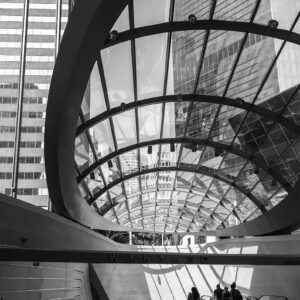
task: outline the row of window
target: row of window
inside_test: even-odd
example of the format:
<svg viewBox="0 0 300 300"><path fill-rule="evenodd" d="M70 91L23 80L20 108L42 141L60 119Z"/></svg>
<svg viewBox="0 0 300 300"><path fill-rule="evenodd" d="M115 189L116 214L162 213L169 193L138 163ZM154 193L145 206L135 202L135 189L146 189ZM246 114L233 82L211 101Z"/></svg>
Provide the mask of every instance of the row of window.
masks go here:
<svg viewBox="0 0 300 300"><path fill-rule="evenodd" d="M27 112L27 111L22 113L23 118L45 118L45 112ZM0 118L15 118L16 116L16 112L14 111L0 111Z"/></svg>
<svg viewBox="0 0 300 300"><path fill-rule="evenodd" d="M50 43L44 42L46 43L38 42L28 42L27 45L27 49L30 48L36 48L51 49L55 49L55 43ZM4 41L6 42L0 42L0 48L21 48L21 42L8 42Z"/></svg>
<svg viewBox="0 0 300 300"><path fill-rule="evenodd" d="M29 16L28 19L29 24L31 22L50 23L56 23L56 17L42 16ZM23 16L1 15L0 17L0 21L7 22L22 22L23 20ZM61 17L61 23L66 23L68 18L66 17Z"/></svg>
<svg viewBox="0 0 300 300"><path fill-rule="evenodd" d="M39 172L21 172L19 173L18 174L18 178L21 179L45 179L45 176L43 176L43 173ZM0 172L0 180L7 180L12 179L12 173L10 172Z"/></svg>
<svg viewBox="0 0 300 300"><path fill-rule="evenodd" d="M25 83L24 85L24 89L39 89L43 90L45 89L49 89L50 85L49 83ZM10 83L0 83L0 89L18 89L18 83L14 82Z"/></svg>
<svg viewBox="0 0 300 300"><path fill-rule="evenodd" d="M25 71L25 75L32 76L51 76L53 71L51 70L32 69L26 69ZM0 69L0 75L19 75L19 69Z"/></svg>
<svg viewBox="0 0 300 300"><path fill-rule="evenodd" d="M41 141L21 141L20 143L20 147L23 148L43 148L43 142ZM14 142L12 141L0 141L0 148L13 148L14 146Z"/></svg>
<svg viewBox="0 0 300 300"><path fill-rule="evenodd" d="M21 128L21 132L24 133L43 133L43 127L39 126L24 126L22 127ZM0 126L0 133L14 133L15 131L15 126Z"/></svg>
<svg viewBox="0 0 300 300"><path fill-rule="evenodd" d="M37 188L18 188L17 190L17 194L20 195L39 195L39 189ZM5 190L5 194L7 195L11 195L12 193L12 189L8 189L10 188L6 189Z"/></svg>
<svg viewBox="0 0 300 300"><path fill-rule="evenodd" d="M19 163L27 163L25 164L32 163L41 163L42 161L42 157L38 156L23 156L19 157Z"/></svg>
<svg viewBox="0 0 300 300"><path fill-rule="evenodd" d="M28 29L27 31L27 35L44 35L49 36L56 35L56 30L54 29ZM23 30L24 29L19 28L7 29L1 29L0 27L0 34L3 35L21 35ZM61 30L61 35L63 35L64 31L65 30Z"/></svg>
<svg viewBox="0 0 300 300"><path fill-rule="evenodd" d="M20 157L19 158L19 163L41 163L42 161L42 157L36 156L22 156ZM13 157L11 156L1 156L0 159L0 163L5 163L9 164L13 162Z"/></svg>
<svg viewBox="0 0 300 300"><path fill-rule="evenodd" d="M54 4L46 3L30 3L29 5L29 9L40 9L51 10L51 9L55 10L57 9L57 5L53 3ZM10 2L12 3L0 3L0 8L3 9L23 9L24 7L23 3L14 3ZM68 4L62 4L62 9L64 10L68 10Z"/></svg>
<svg viewBox="0 0 300 300"><path fill-rule="evenodd" d="M23 103L26 104L43 104L43 98L38 97L32 98L34 97L24 97L23 99ZM16 104L17 102L17 98L15 97L0 97L0 104Z"/></svg>

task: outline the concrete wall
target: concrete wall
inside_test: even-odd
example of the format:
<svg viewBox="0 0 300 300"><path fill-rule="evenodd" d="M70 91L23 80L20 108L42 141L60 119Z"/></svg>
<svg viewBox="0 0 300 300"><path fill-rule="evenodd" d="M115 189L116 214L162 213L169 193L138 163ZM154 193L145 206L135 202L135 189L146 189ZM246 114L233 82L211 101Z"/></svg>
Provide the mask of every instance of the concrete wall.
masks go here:
<svg viewBox="0 0 300 300"><path fill-rule="evenodd" d="M136 299L140 300L149 299L186 299L187 294L192 286L197 286L201 294L211 295L216 284L229 285L232 281L236 281L239 288L244 294L249 295L275 294L288 296L288 300L299 300L300 290L300 267L289 266L285 267L210 266L205 265L115 265L103 264L105 265L95 265L95 269L108 295L111 300L125 299L129 300ZM58 249L120 250L167 252L218 253L281 254L300 254L300 235L236 239L224 240L209 244L204 247L199 246L161 247L138 247L118 244L87 228L54 214L18 200L0 194L0 244L12 245L20 247ZM2 272L1 281L6 275Z"/></svg>
<svg viewBox="0 0 300 300"><path fill-rule="evenodd" d="M219 282L223 286L229 286L235 280L239 289L245 295L252 295L256 296L267 295L284 295L290 300L299 300L300 290L300 267L294 266L231 266L209 265L107 265L94 265L96 271L110 299L119 300L132 299L147 299L176 300L185 299L192 286L196 286L201 295L211 295L216 286ZM238 254L300 254L300 235L294 235L292 236L285 236L250 238L234 239L224 240L209 244L204 247L199 246L191 247L154 247L157 252L178 252ZM150 251L154 249L142 247L139 251Z"/></svg>
<svg viewBox="0 0 300 300"><path fill-rule="evenodd" d="M88 278L88 264L46 263L39 263L39 265L35 265L31 262L0 262L0 298L4 300L20 300L55 299L92 300Z"/></svg>

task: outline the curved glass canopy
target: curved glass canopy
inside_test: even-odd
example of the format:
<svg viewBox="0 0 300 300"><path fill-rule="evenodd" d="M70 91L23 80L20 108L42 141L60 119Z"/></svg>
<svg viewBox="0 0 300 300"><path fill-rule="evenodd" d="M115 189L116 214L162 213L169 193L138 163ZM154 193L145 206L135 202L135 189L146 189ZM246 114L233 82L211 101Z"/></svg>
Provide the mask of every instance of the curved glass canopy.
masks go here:
<svg viewBox="0 0 300 300"><path fill-rule="evenodd" d="M300 167L299 154L299 109L300 47L289 30L299 34L299 2L291 4L284 10L280 1L244 1L238 0L226 1L158 0L133 0L120 15L99 55L88 82L79 119L75 144L75 158L79 187L85 199L101 215L113 222L138 229L161 232L196 232L234 226L255 218L271 209L283 200L293 187L299 176ZM256 29L255 24L265 25Z"/></svg>

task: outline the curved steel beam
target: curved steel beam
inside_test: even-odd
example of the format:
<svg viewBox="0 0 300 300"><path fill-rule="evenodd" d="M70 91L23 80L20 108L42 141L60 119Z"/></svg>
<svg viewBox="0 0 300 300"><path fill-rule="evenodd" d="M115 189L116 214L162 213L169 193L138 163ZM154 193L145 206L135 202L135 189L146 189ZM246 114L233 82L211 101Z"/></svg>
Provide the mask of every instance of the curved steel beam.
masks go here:
<svg viewBox="0 0 300 300"><path fill-rule="evenodd" d="M94 201L103 194L113 187L125 181L138 176L147 174L152 173L166 171L178 171L205 175L216 179L221 181L235 188L240 192L250 199L263 213L266 212L266 209L254 195L246 189L238 185L232 180L218 174L213 174L207 170L210 169L202 166L196 170L192 168L183 166L179 168L170 166L169 167L157 168L152 168L132 173L116 180L100 190L94 194L93 199L90 199L89 204L93 204Z"/></svg>
<svg viewBox="0 0 300 300"><path fill-rule="evenodd" d="M264 117L280 124L296 134L300 136L300 126L281 115L264 108L264 107L246 102L241 99L238 100L225 97L217 96L204 95L190 94L185 95L171 95L156 97L151 98L129 103L124 107L117 107L113 108L108 111L102 113L88 120L77 128L77 136L86 130L94 126L104 120L108 118L121 113L125 111L149 105L164 103L181 102L187 102L220 104L238 108L258 114ZM275 98L279 96L277 95L267 100L270 100Z"/></svg>
<svg viewBox="0 0 300 300"><path fill-rule="evenodd" d="M288 192L290 192L292 188L290 184L281 175L276 168L271 167L261 160L255 157L253 153L246 152L237 148L232 147L228 145L204 139L204 140L199 139L183 138L171 138L167 139L162 139L152 140L133 145L123 148L111 153L95 162L87 168L81 172L81 174L78 178L78 182L82 181L82 180L98 167L103 164L117 156L136 149L153 145L175 143L173 144L180 143L187 144L206 145L216 149L221 149L225 151L229 152L248 160L253 163L276 179L281 186Z"/></svg>
<svg viewBox="0 0 300 300"><path fill-rule="evenodd" d="M107 40L101 49L102 49L130 40L157 34L180 31L203 30L217 30L238 32L247 33L251 33L274 38L297 44L300 44L300 34L292 32L282 29L271 29L267 26L259 24L246 22L229 21L219 20L198 20L195 24L191 25L189 21L184 21L168 22L147 26L141 27L129 30L119 33L117 39L114 41L109 41Z"/></svg>

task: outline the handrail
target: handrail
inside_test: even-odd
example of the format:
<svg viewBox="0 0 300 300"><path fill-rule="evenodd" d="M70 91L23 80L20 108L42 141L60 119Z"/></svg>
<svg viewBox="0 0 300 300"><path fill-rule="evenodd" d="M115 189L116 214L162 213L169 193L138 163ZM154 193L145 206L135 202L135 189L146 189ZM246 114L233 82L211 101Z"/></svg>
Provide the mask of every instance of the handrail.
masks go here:
<svg viewBox="0 0 300 300"><path fill-rule="evenodd" d="M264 297L275 297L273 300L288 300L288 298L284 296L276 295L262 295L257 299L259 300L263 298ZM271 300L273 299L269 299Z"/></svg>
<svg viewBox="0 0 300 300"><path fill-rule="evenodd" d="M202 295L200 299L203 300L204 300L206 299L202 297L208 297L209 300L212 300L213 298L213 296L206 295Z"/></svg>
<svg viewBox="0 0 300 300"><path fill-rule="evenodd" d="M264 298L262 297L274 297L274 299L268 299L271 300L288 300L288 298L284 296L274 295L262 295L257 298L258 297L248 295L248 296L243 295L243 300L259 300ZM208 298L208 300L212 300L213 298L213 296L206 295L202 295L200 299L203 300L205 300L207 296Z"/></svg>

